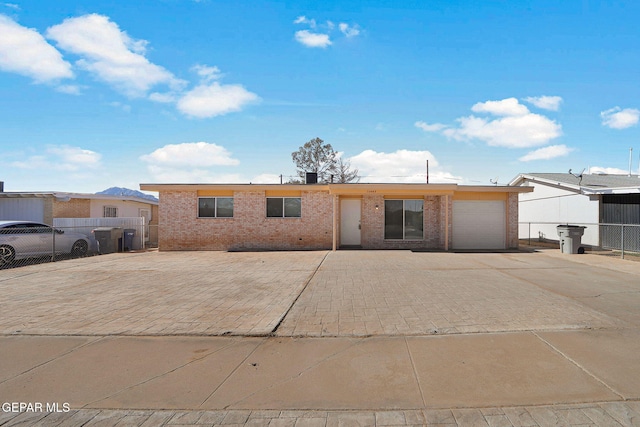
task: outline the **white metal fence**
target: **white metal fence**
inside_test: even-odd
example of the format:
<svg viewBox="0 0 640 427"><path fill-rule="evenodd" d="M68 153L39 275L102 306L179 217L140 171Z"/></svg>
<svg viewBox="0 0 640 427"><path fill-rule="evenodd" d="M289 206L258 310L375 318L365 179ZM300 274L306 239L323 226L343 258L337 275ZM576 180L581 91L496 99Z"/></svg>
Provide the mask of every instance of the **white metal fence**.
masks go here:
<svg viewBox="0 0 640 427"><path fill-rule="evenodd" d="M606 249L620 252L624 259L625 252L640 253L640 224L584 223L571 223L571 225L576 225L585 227L581 242L583 246L598 249ZM520 240L525 240L530 244L534 244L537 242L556 242L559 240L557 230L557 225L567 225L554 222L519 222L519 236Z"/></svg>

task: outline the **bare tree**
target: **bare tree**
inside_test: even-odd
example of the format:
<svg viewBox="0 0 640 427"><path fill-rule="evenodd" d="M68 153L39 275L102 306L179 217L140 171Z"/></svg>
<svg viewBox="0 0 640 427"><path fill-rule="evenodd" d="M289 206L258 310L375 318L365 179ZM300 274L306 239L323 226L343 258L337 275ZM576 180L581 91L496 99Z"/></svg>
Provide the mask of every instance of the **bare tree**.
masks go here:
<svg viewBox="0 0 640 427"><path fill-rule="evenodd" d="M355 183L359 182L360 178L358 175L359 172L357 168L351 169L350 162L345 160L341 157L339 157L336 163L336 172L334 178L334 182L341 183Z"/></svg>
<svg viewBox="0 0 640 427"><path fill-rule="evenodd" d="M296 166L298 175L304 182L306 172L314 172L318 174L318 182L327 183L331 181L331 176L334 175L334 182L350 182L357 178L357 169L354 173L349 170L349 162L344 162L339 158L337 153L330 144L324 144L323 140L319 138L314 138L300 147L298 151L292 153L292 159ZM337 176L341 176L349 180L341 181Z"/></svg>

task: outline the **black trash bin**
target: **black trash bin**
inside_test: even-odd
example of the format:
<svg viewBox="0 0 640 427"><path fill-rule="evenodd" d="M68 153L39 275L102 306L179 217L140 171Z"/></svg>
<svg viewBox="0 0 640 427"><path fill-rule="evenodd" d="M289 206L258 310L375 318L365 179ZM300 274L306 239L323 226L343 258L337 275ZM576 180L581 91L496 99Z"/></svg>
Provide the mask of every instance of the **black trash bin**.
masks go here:
<svg viewBox="0 0 640 427"><path fill-rule="evenodd" d="M136 231L135 229L125 229L124 232L124 246L123 251L130 251L134 249L134 246Z"/></svg>

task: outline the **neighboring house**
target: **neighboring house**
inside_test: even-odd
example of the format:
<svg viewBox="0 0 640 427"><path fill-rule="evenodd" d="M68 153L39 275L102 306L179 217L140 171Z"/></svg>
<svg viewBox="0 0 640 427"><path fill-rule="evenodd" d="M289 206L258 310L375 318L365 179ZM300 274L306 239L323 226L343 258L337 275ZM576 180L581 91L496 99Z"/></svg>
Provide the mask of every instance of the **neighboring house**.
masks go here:
<svg viewBox="0 0 640 427"><path fill-rule="evenodd" d="M57 192L0 192L0 220L9 219L40 222L58 227L59 219L64 218L145 218L145 223L150 226L145 229L143 239L136 247L140 247L142 243L153 246L158 243L158 202L140 197L82 193L69 193ZM75 221L78 223L71 222L67 225L86 233L91 238L90 231L93 227L87 227L86 221ZM62 223L67 224L68 220Z"/></svg>
<svg viewBox="0 0 640 427"><path fill-rule="evenodd" d="M506 249L518 247L518 193L533 191L525 187L493 186L465 186L453 184L357 184L140 184L140 190L159 192L159 250L322 249L353 248L378 249Z"/></svg>
<svg viewBox="0 0 640 427"><path fill-rule="evenodd" d="M158 211L158 202L139 197L60 192L0 192L0 220L26 220L40 222L53 225L54 219L63 218L112 218L145 217L147 225L157 225ZM150 234L147 238L153 242L157 242L156 227L152 227Z"/></svg>
<svg viewBox="0 0 640 427"><path fill-rule="evenodd" d="M640 176L634 175L583 174L580 178L568 173L530 173L517 175L508 185L535 189L534 193L521 193L519 201L520 223L520 237L528 237L530 232L532 237L553 240L558 240L556 226L562 224L588 224L581 243L597 247L603 246L616 249L620 247L620 227L608 226L596 226L592 224L640 224ZM631 233L640 233L640 227L634 227L627 230Z"/></svg>

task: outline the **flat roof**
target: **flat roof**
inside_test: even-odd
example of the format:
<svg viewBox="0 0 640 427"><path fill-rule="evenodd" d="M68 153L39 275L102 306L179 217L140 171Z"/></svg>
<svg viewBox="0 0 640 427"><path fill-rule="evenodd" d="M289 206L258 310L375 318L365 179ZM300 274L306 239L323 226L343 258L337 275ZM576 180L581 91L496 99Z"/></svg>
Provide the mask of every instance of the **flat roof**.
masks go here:
<svg viewBox="0 0 640 427"><path fill-rule="evenodd" d="M51 192L0 192L0 198L54 198L60 201L67 201L71 199L93 199L129 201L157 205L159 201L134 196L98 194L88 193Z"/></svg>
<svg viewBox="0 0 640 427"><path fill-rule="evenodd" d="M520 193L534 191L530 188L502 185L467 185L436 183L432 184L422 183L357 183L335 184L230 184L196 183L181 184L177 183L142 183L139 188L144 191L190 191L205 190L264 191L277 189L285 191L323 191L333 194L360 194L376 192L393 193L426 193L451 194L455 192L499 192Z"/></svg>

